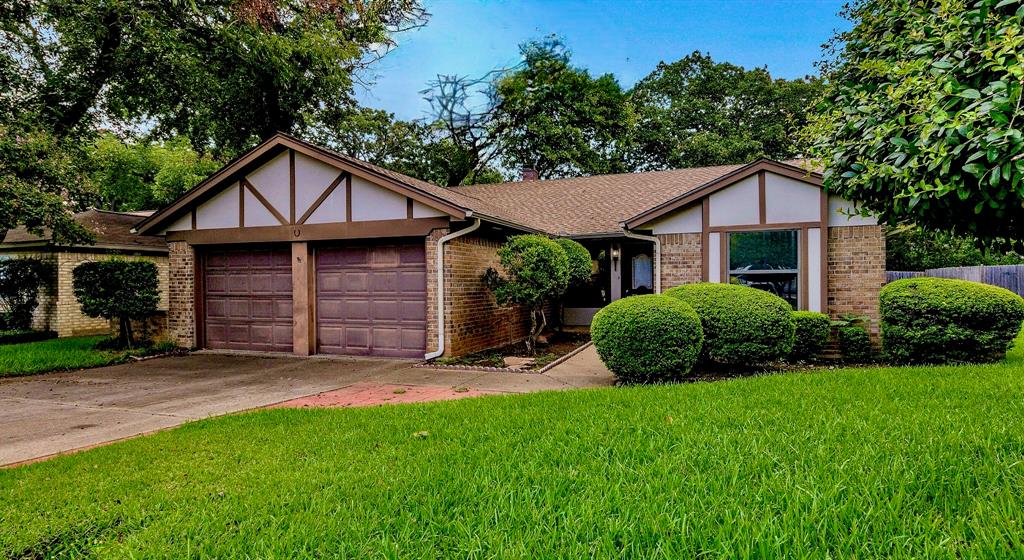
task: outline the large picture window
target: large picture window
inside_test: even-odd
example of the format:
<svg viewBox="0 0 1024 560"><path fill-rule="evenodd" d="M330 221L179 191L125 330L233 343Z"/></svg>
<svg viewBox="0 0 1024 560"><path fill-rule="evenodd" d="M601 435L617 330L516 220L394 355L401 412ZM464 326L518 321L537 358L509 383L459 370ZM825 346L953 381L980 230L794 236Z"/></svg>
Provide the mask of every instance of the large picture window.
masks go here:
<svg viewBox="0 0 1024 560"><path fill-rule="evenodd" d="M771 292L781 297L790 303L794 309L798 308L799 265L798 230L780 230L778 231L734 232L729 234L728 257L730 283L744 285Z"/></svg>

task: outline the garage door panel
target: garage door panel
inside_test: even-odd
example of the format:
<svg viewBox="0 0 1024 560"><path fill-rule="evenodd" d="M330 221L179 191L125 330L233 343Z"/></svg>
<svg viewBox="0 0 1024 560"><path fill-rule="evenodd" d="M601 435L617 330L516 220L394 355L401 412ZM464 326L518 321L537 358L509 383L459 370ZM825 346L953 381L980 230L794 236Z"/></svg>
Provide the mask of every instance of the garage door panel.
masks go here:
<svg viewBox="0 0 1024 560"><path fill-rule="evenodd" d="M391 245L384 244L327 248L317 250L317 290L318 350L323 353L401 357L421 357L426 348L426 280L425 253L422 240L407 244Z"/></svg>
<svg viewBox="0 0 1024 560"><path fill-rule="evenodd" d="M288 248L210 251L204 255L204 285L205 345L210 348L242 350L287 352L292 350L291 254Z"/></svg>

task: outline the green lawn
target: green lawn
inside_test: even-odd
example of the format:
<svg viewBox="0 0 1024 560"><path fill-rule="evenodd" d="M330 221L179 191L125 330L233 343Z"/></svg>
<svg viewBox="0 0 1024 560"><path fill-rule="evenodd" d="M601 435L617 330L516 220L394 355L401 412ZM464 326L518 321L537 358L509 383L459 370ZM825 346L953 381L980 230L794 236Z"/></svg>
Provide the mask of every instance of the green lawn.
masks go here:
<svg viewBox="0 0 1024 560"><path fill-rule="evenodd" d="M69 370L106 365L123 359L124 353L97 350L93 347L106 337L94 336L56 339L26 343L0 345L0 377L30 374L58 370Z"/></svg>
<svg viewBox="0 0 1024 560"><path fill-rule="evenodd" d="M193 423L179 429L0 473L0 556L229 557L610 557L676 558L789 557L1021 557L1024 553L1024 355L1016 351L1005 364L987 366L819 371L678 386L599 389L367 409L265 411Z"/></svg>

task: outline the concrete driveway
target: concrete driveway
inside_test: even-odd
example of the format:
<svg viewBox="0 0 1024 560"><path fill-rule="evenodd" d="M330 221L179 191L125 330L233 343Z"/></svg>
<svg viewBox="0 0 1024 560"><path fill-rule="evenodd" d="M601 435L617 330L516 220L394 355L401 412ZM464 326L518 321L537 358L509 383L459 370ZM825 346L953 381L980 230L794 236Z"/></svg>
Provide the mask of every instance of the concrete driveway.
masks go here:
<svg viewBox="0 0 1024 560"><path fill-rule="evenodd" d="M0 380L0 466L19 463L172 427L192 420L278 404L318 405L318 398L330 403L360 405L402 402L407 397L429 400L453 397L451 388L458 387L458 397L492 393L516 393L609 385L613 380L591 351L582 353L545 374L466 371L412 368L414 361L346 358L332 359L201 353L79 371ZM396 386L410 388L401 399L394 395Z"/></svg>

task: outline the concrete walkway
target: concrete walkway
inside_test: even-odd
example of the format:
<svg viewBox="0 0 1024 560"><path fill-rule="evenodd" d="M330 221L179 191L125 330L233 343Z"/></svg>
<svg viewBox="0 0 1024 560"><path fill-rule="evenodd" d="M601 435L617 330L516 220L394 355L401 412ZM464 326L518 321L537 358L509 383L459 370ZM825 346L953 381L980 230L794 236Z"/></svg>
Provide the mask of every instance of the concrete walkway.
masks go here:
<svg viewBox="0 0 1024 560"><path fill-rule="evenodd" d="M280 357L200 353L80 371L0 380L0 466L31 461L176 426L191 420L270 406L366 406L470 397L487 394L516 393L612 385L613 380L591 347L543 374L449 370L413 368L411 361L349 358L339 359Z"/></svg>

